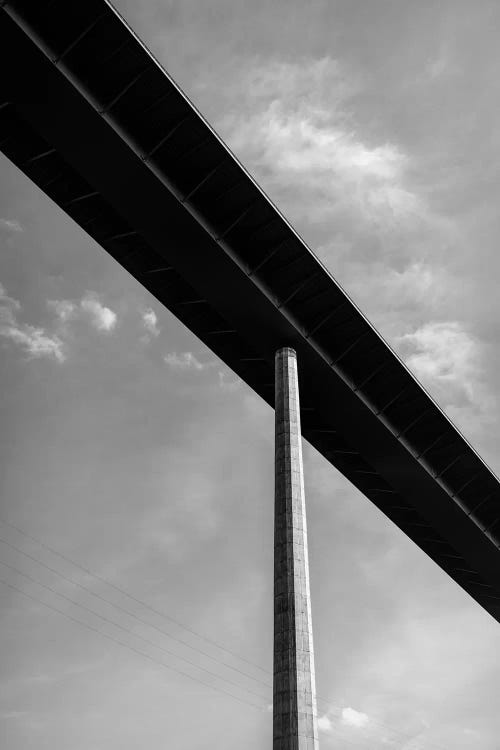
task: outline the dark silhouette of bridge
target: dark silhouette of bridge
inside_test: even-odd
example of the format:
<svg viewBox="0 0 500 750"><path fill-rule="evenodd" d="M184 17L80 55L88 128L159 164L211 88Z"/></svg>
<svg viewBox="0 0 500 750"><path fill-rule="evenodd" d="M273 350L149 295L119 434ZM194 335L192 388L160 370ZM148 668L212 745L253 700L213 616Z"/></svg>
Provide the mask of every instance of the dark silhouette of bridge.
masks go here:
<svg viewBox="0 0 500 750"><path fill-rule="evenodd" d="M0 146L6 156L264 399L274 406L274 355L281 346L295 349L300 367L302 435L491 615L500 621L500 482L401 362L159 64L106 0L85 0L81 2L13 0L1 3L0 22Z"/></svg>

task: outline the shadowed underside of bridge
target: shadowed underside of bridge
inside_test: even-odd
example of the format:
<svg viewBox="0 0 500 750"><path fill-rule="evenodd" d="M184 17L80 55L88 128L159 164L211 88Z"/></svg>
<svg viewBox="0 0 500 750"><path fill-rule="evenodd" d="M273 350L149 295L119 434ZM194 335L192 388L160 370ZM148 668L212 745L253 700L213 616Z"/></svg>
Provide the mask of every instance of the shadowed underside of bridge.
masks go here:
<svg viewBox="0 0 500 750"><path fill-rule="evenodd" d="M274 352L283 345L295 348L300 363L302 431L305 438L496 619L500 620L500 483L452 425L182 93L106 0L71 3L66 0L14 0L0 4L0 55L3 73L0 85L0 148L15 164L269 404L274 405Z"/></svg>

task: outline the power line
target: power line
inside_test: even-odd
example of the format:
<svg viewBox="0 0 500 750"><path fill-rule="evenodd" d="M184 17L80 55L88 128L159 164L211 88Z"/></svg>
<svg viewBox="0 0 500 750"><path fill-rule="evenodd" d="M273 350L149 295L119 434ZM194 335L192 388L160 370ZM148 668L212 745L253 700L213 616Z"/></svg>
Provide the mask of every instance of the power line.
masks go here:
<svg viewBox="0 0 500 750"><path fill-rule="evenodd" d="M241 660L259 669L268 675L272 675L271 671L262 667L227 649L214 641L208 639L166 614L155 609L145 602L136 598L123 589L110 582L42 541L13 524L0 517L0 523L12 528L20 534L33 541L53 554L107 585L156 614L170 621L198 637L214 645ZM140 622L177 641L213 660L222 664L267 687L272 688L270 684L239 670L223 661L211 656L205 652L163 631L156 626L139 618L134 614L118 605L106 599L82 584L71 579L50 566L9 542L0 538L0 541L73 584L87 591L92 595L100 599L133 617ZM329 700L318 695L316 700L326 707L341 710L341 707L336 706Z"/></svg>
<svg viewBox="0 0 500 750"><path fill-rule="evenodd" d="M97 593L83 584L65 575L49 565L8 541L0 537L0 542L59 576L64 580L76 586L109 605L114 607L143 624L156 630L162 634L186 646L208 658L229 668L248 678L258 682L268 688L272 688L272 685L257 678L230 665L225 662L214 657L184 641L159 628L155 625L140 618L136 615L128 610ZM23 532L18 528L0 518L0 522L6 525L11 526L18 532L31 539L68 562L79 568L86 573L112 586L121 592L121 589L114 586L87 569L49 547L34 537ZM339 708L319 696L317 696L317 700L332 709ZM254 665L268 674L273 674L268 670ZM144 603L143 606L149 606Z"/></svg>
<svg viewBox="0 0 500 750"><path fill-rule="evenodd" d="M198 666L185 658L161 647L148 639L146 639L112 620L105 617L91 609L58 592L51 587L44 584L38 581L26 573L5 562L0 560L0 564L23 576L34 583L63 598L90 613L128 633L142 640L149 645L159 649L170 655L185 661L192 666L206 672L212 676L216 676L229 684L254 696L260 698L265 698L265 697L217 674ZM61 577L64 580L79 587L107 604L115 607L130 616L135 617L140 623L150 626L150 624L138 618L127 610L111 602L105 598L93 592L82 584L73 580L12 544L0 538L0 542L5 544L35 562ZM341 712L341 708L330 704L330 708ZM271 689L272 686L259 680L260 683ZM168 634L152 625L156 629L161 633ZM204 652L199 652L205 655Z"/></svg>
<svg viewBox="0 0 500 750"><path fill-rule="evenodd" d="M38 581L26 573L0 560L1 564L24 577L39 586L64 599L106 622L135 637L173 657L177 658L198 669L229 684L254 696L265 700L267 696L263 696L217 674L167 649L123 626L63 594L57 591L51 587Z"/></svg>
<svg viewBox="0 0 500 750"><path fill-rule="evenodd" d="M167 637L201 654L207 658L267 687L272 689L272 685L237 668L215 657L179 638L163 630L154 624L144 620L132 612L102 596L83 584L69 577L37 558L31 555L5 539L0 538L0 542L59 576L64 580L80 588L100 600L133 618L142 624L155 630Z"/></svg>
<svg viewBox="0 0 500 750"><path fill-rule="evenodd" d="M0 517L0 523L12 528L20 534L36 543L64 561L69 563L94 578L109 586L138 604L210 644L271 676L270 671L202 635L163 612L158 610L80 564L13 524ZM3 543L59 576L68 582L81 588L100 600L132 617L142 624L151 628L214 661L268 688L273 688L270 684L239 669L170 634L151 623L143 620L132 612L98 594L82 584L68 577L4 539L0 539ZM397 735L404 740L410 739L407 734L396 728L370 717L370 722ZM317 695L317 701L330 710L342 712L342 707L333 703L328 699ZM258 697L263 697L221 676L215 675L221 679ZM437 750L446 750L443 746L427 742L427 747ZM213 673L200 667L196 667L212 675ZM152 644L168 653L172 653L160 647ZM188 660L184 659L187 663L194 664ZM177 656L182 659L185 657Z"/></svg>
<svg viewBox="0 0 500 750"><path fill-rule="evenodd" d="M219 687L210 684L178 669L171 666L108 634L76 618L38 598L24 591L20 588L0 578L0 582L11 589L16 591L36 603L41 605L75 623L107 639L140 656L147 659L157 665L225 695L241 703L249 706L257 710L262 713L266 713L266 708L262 706L241 698ZM342 737L342 741L346 742L354 747L361 747L358 743L346 738ZM1 563L12 569L12 566Z"/></svg>
<svg viewBox="0 0 500 750"><path fill-rule="evenodd" d="M167 614L154 608L150 605L115 584L93 572L79 563L68 557L39 539L31 535L15 525L0 517L0 523L13 529L22 535L31 540L66 562L71 564L125 596L159 616L169 621L200 639L257 669L267 674L271 674L270 671L251 661L211 639L199 633Z"/></svg>
<svg viewBox="0 0 500 750"><path fill-rule="evenodd" d="M205 682L191 675L169 665L112 636L78 619L34 596L24 591L20 588L0 578L0 583L19 593L38 604L40 604L48 609L85 628L146 659L159 666L227 696L245 705L247 705L257 710L261 713L266 713L266 708L262 706L246 700L237 696L221 688ZM359 748L359 744L352 741L346 738L342 738L342 741Z"/></svg>
<svg viewBox="0 0 500 750"><path fill-rule="evenodd" d="M61 610L56 608L40 599L29 594L18 587L0 578L1 583L20 593L24 596L40 604L70 620L135 653L169 670L218 692L225 694L233 699L257 709L262 712L266 709L261 706L234 695L228 691L199 679L191 675L160 661L128 644L123 642L96 628L69 615Z"/></svg>

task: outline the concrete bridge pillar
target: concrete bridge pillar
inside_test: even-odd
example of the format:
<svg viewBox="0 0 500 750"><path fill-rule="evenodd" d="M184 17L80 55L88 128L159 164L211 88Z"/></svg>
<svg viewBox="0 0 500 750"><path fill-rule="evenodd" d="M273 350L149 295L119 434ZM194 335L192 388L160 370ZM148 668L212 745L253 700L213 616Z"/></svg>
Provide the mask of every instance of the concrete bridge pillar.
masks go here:
<svg viewBox="0 0 500 750"><path fill-rule="evenodd" d="M274 668L273 691L273 750L318 750L314 661L309 580L307 537L301 437L300 411L296 352L286 346L276 352L275 363L275 525L274 558Z"/></svg>

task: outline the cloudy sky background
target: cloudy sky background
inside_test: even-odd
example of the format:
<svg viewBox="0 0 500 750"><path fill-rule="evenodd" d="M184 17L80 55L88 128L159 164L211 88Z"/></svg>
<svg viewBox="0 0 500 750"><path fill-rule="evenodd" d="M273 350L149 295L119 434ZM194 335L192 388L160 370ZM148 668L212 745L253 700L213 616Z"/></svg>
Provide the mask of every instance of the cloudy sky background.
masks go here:
<svg viewBox="0 0 500 750"><path fill-rule="evenodd" d="M163 308L2 156L0 190L0 452L1 474L0 557L1 599L0 737L5 750L133 750L147 748L261 750L271 744L272 590L273 413ZM322 0L252 0L116 0L117 7L343 285L496 472L500 472L499 439L500 296L497 291L500 181L499 45L500 9L496 1ZM321 458L304 445L321 747L381 750L497 750L499 733L500 631L499 626Z"/></svg>

